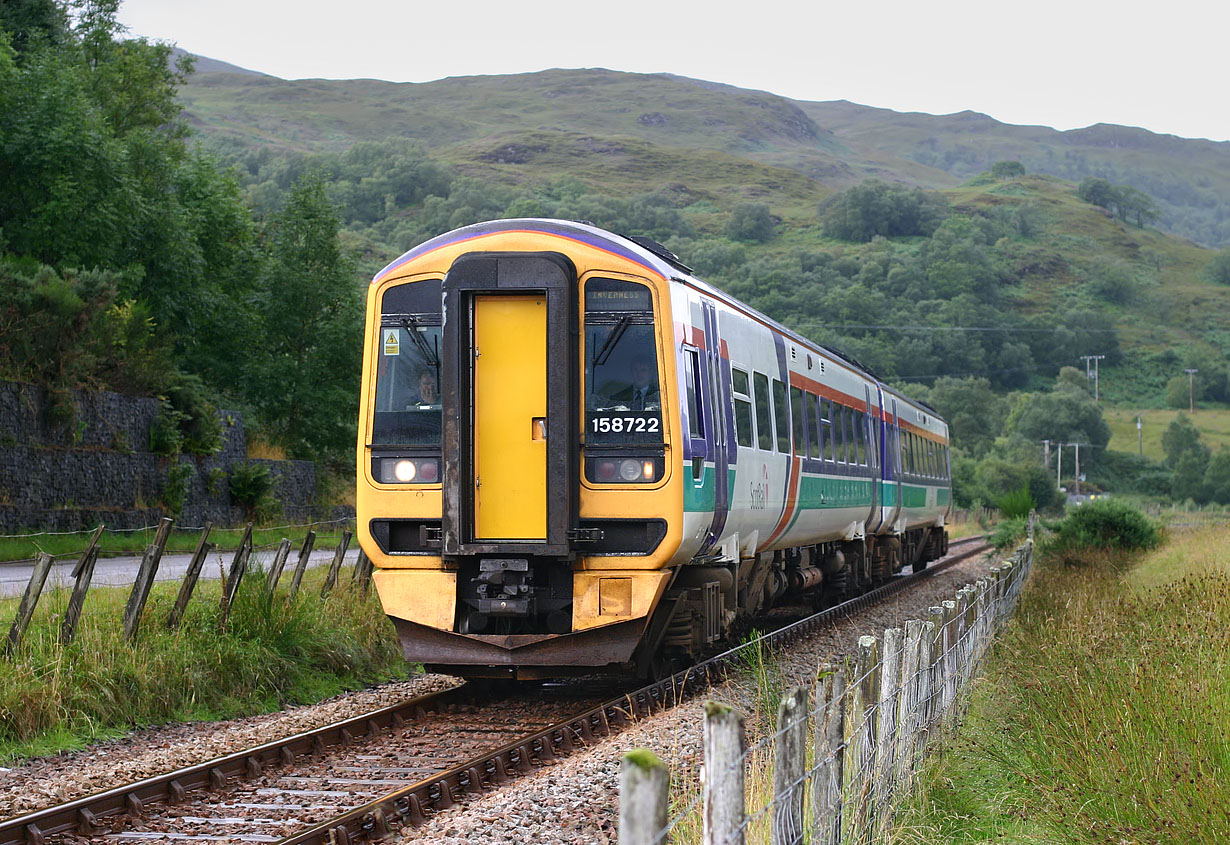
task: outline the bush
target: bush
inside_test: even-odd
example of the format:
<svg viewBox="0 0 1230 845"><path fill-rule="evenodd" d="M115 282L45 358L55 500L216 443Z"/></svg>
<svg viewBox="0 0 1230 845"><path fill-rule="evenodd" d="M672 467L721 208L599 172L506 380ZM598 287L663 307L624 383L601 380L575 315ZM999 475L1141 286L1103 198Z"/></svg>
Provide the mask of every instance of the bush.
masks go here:
<svg viewBox="0 0 1230 845"><path fill-rule="evenodd" d="M277 504L272 494L275 481L266 465L248 462L243 464L238 464L232 469L228 487L232 498L244 508L251 520L261 521L275 509Z"/></svg>
<svg viewBox="0 0 1230 845"><path fill-rule="evenodd" d="M997 500L996 505L1004 518L1009 520L1025 518L1032 511L1036 508L1037 504L1028 487L1022 486L1002 496Z"/></svg>
<svg viewBox="0 0 1230 845"><path fill-rule="evenodd" d="M1024 516L1016 516L1002 520L989 535L988 540L997 551L1003 552L1011 550L1021 543L1026 538L1028 515Z"/></svg>
<svg viewBox="0 0 1230 845"><path fill-rule="evenodd" d="M195 471L192 462L176 462L168 469L162 493L162 502L168 513L177 516L181 513L186 502Z"/></svg>
<svg viewBox="0 0 1230 845"><path fill-rule="evenodd" d="M1102 550L1117 551L1133 551L1153 548L1160 542L1161 536L1156 526L1141 512L1127 503L1114 499L1099 499L1073 509L1056 527L1056 533L1047 550L1058 555L1068 564L1079 563L1082 552Z"/></svg>

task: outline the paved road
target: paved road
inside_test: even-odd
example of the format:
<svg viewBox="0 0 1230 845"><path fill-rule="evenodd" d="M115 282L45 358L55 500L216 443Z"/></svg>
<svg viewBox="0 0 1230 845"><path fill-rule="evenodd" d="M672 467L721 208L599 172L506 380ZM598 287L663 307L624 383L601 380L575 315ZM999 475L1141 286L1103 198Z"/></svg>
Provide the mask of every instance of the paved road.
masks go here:
<svg viewBox="0 0 1230 845"><path fill-rule="evenodd" d="M98 558L90 587L104 586L129 587L134 583L141 556ZM0 598L23 595L33 570L33 563L0 563ZM176 581L181 580L191 560L191 553L167 553L162 557L156 577L157 582ZM57 587L71 588L73 584L72 571L76 563L76 558L57 560L48 576L44 591L49 591ZM223 577L233 558L232 550L212 553L201 572L201 579L218 579ZM335 553L332 549L314 551L309 560L309 568L332 562ZM271 562L275 548L255 550L248 567ZM352 544L345 557L343 564L353 566L357 560L358 548ZM297 560L298 549L292 548L283 578L292 570Z"/></svg>

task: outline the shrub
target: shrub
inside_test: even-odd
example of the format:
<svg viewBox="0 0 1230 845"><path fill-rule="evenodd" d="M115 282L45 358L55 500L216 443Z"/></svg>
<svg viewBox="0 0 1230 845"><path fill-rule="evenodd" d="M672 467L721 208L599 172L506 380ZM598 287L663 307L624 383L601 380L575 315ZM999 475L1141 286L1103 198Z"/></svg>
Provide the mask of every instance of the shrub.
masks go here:
<svg viewBox="0 0 1230 845"><path fill-rule="evenodd" d="M1016 516L1002 520L989 535L988 540L997 551L1003 552L1013 549L1023 541L1026 536L1028 516Z"/></svg>
<svg viewBox="0 0 1230 845"><path fill-rule="evenodd" d="M1005 519L1020 519L1025 517L1032 511L1036 509L1037 504L1028 487L1022 486L1000 497L995 504Z"/></svg>
<svg viewBox="0 0 1230 845"><path fill-rule="evenodd" d="M275 509L277 504L272 494L275 481L267 466L256 463L249 462L242 464L238 464L232 469L228 488L232 498L244 508L250 519L261 521Z"/></svg>
<svg viewBox="0 0 1230 845"><path fill-rule="evenodd" d="M176 516L181 513L186 502L194 471L193 463L187 462L176 462L168 469L162 493L162 502L168 512Z"/></svg>
<svg viewBox="0 0 1230 845"><path fill-rule="evenodd" d="M1158 529L1143 513L1125 502L1114 499L1098 499L1072 510L1056 527L1056 533L1047 550L1059 555L1067 564L1079 563L1081 552L1102 550L1115 551L1132 551L1153 548L1161 539Z"/></svg>
<svg viewBox="0 0 1230 845"><path fill-rule="evenodd" d="M183 445L183 435L181 431L181 422L185 419L185 415L173 408L169 402L163 401L160 405L159 411L150 428L150 452L157 454L169 456L175 456L180 453Z"/></svg>

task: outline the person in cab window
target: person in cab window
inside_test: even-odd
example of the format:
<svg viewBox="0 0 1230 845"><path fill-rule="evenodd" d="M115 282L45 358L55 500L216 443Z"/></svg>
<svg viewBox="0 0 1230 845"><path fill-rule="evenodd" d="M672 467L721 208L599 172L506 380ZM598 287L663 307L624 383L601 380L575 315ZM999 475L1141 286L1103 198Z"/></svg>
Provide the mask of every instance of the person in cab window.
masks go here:
<svg viewBox="0 0 1230 845"><path fill-rule="evenodd" d="M660 396L654 362L649 356L639 355L633 360L630 371L630 381L611 384L605 392L607 407L616 406L625 410L658 410L660 406Z"/></svg>
<svg viewBox="0 0 1230 845"><path fill-rule="evenodd" d="M437 386L434 374L429 371L423 371L419 377L417 405L422 406L434 406L440 403Z"/></svg>

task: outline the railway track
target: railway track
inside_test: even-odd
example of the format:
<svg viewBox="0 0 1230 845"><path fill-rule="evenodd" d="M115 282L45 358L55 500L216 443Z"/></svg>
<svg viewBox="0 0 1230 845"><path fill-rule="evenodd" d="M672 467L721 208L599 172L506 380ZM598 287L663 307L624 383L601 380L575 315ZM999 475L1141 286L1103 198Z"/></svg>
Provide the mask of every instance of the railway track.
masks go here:
<svg viewBox="0 0 1230 845"><path fill-rule="evenodd" d="M737 665L746 646L740 646L645 687L601 701L582 683L510 690L507 685L471 682L291 737L0 822L0 845L40 845L48 842L185 841L321 843L336 845L383 838L451 807L469 795L495 788L702 691ZM950 543L950 554L921 573L900 576L872 592L779 628L763 637L761 644L776 650L879 602L988 548L980 537Z"/></svg>

